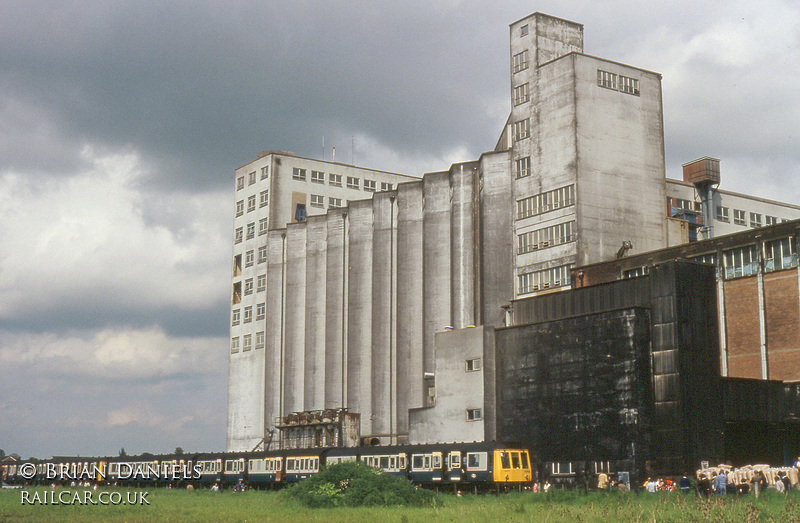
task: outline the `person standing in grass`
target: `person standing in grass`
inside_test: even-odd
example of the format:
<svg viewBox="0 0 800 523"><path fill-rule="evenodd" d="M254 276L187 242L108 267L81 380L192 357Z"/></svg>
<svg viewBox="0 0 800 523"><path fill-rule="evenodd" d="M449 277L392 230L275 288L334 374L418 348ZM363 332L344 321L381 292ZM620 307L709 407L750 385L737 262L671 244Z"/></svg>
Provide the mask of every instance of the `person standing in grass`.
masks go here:
<svg viewBox="0 0 800 523"><path fill-rule="evenodd" d="M679 485L680 491L684 494L688 494L691 486L691 482L686 473L684 473L680 480Z"/></svg>
<svg viewBox="0 0 800 523"><path fill-rule="evenodd" d="M781 493L785 493L785 486L780 475L776 475L775 478L775 485L777 492Z"/></svg>
<svg viewBox="0 0 800 523"><path fill-rule="evenodd" d="M724 470L721 470L720 472L714 479L713 485L715 493L719 496L727 495L727 477Z"/></svg>

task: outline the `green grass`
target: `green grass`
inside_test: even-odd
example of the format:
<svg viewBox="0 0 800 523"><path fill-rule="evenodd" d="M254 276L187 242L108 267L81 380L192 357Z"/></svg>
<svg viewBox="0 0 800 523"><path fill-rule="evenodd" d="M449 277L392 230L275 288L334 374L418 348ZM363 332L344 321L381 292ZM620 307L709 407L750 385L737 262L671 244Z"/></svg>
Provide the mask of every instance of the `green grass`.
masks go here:
<svg viewBox="0 0 800 523"><path fill-rule="evenodd" d="M800 492L793 492L788 497L768 491L757 500L751 497L707 501L677 494L609 494L593 492L586 495L557 491L546 494L518 493L456 497L444 494L437 496L433 507L376 507L317 509L307 508L283 493L250 491L245 493L152 489L147 489L149 505L139 506L21 505L21 490L4 490L0 491L0 521L22 522L27 521L67 522L94 521L163 522L210 521L319 521L329 523L348 521L413 522L444 521L460 522L557 521L618 521L665 522L704 521L727 522L772 521L784 523L800 523ZM125 500L128 493L139 489L100 489L107 492L118 492ZM50 489L30 490L41 493ZM74 492L82 489L66 489Z"/></svg>

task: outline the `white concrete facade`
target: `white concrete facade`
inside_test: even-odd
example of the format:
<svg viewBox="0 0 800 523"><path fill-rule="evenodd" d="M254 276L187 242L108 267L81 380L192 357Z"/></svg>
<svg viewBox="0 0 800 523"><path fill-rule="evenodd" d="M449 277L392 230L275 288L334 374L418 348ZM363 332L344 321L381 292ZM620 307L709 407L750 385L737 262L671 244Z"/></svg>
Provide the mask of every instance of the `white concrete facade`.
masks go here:
<svg viewBox="0 0 800 523"><path fill-rule="evenodd" d="M514 268L517 278L515 297L535 294L570 285L568 268L611 258L624 242L629 242L640 252L665 246L664 202L665 182L661 80L659 74L583 54L583 25L536 13L510 25L512 111L506 136L511 152L511 170L514 180L516 254Z"/></svg>
<svg viewBox="0 0 800 523"><path fill-rule="evenodd" d="M330 307L331 302L340 303L342 292L342 233L341 212L329 221L327 211L347 208L348 202L372 197L377 192L393 190L399 183L419 179L411 176L304 158L282 151L260 153L259 158L235 170L234 184L235 206L230 327L227 449L249 450L262 440L283 405L285 413L312 408L340 407L342 394L341 379L342 366L329 364L341 350L341 307ZM295 214L295 203L305 206L306 222L298 223ZM274 323L284 325L285 329L274 329ZM335 311L332 318L325 312Z"/></svg>

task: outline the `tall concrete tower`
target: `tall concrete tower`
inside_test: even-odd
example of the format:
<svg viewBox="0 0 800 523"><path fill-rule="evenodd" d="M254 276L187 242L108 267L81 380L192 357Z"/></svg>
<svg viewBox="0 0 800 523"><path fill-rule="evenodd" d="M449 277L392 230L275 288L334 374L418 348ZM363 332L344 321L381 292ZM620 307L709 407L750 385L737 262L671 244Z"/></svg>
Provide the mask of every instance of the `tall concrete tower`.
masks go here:
<svg viewBox="0 0 800 523"><path fill-rule="evenodd" d="M583 54L583 25L539 13L535 13L510 25L512 111L505 134L505 145L509 148L515 205L514 212L516 297L548 291L570 285L569 267L612 259L623 243L627 242L640 252L665 246L664 220L665 178L661 93L661 78L659 74Z"/></svg>

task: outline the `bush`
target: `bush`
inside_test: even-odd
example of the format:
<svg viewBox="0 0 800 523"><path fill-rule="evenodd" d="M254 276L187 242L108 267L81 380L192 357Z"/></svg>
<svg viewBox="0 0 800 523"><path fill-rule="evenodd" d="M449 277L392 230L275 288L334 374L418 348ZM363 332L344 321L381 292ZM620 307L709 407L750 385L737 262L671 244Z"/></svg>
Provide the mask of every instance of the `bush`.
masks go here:
<svg viewBox="0 0 800 523"><path fill-rule="evenodd" d="M431 505L435 496L432 492L418 488L406 479L381 472L381 471L356 462L346 462L326 467L319 473L298 483L287 490L287 494L309 507L413 505L418 506Z"/></svg>

